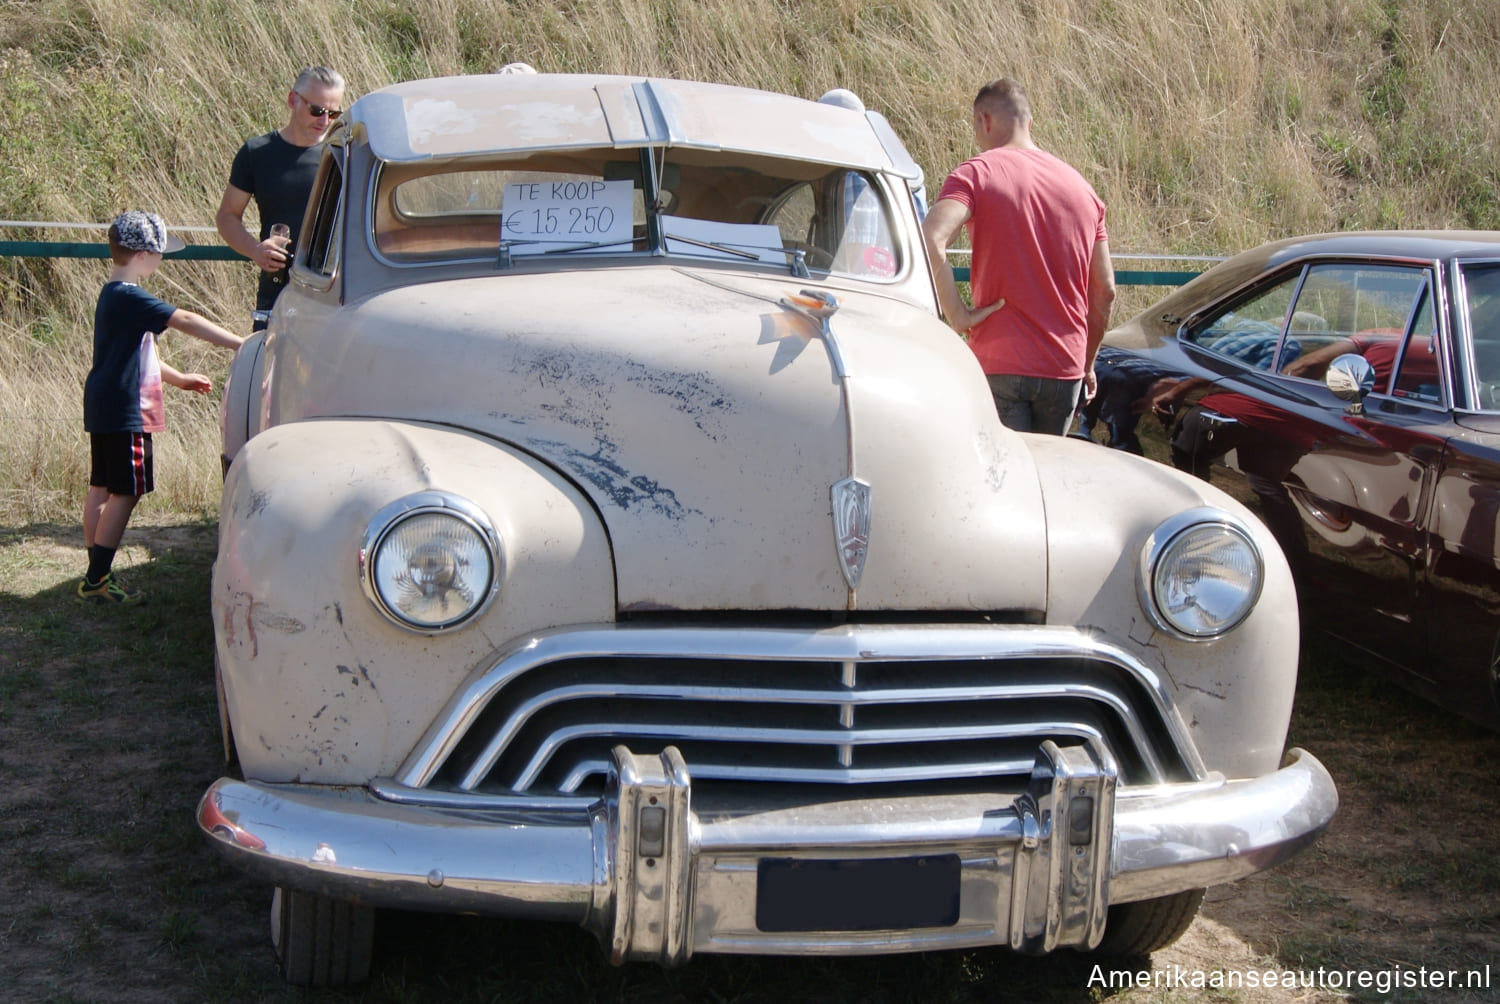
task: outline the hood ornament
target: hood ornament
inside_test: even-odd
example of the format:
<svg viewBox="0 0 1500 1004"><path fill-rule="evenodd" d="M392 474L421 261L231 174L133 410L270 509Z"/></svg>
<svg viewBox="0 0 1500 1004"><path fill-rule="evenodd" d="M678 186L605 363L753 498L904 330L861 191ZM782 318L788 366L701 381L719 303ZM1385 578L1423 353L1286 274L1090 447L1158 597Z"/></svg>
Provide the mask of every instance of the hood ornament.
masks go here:
<svg viewBox="0 0 1500 1004"><path fill-rule="evenodd" d="M871 485L857 478L850 477L836 483L831 487L832 511L840 568L850 589L857 589L867 557L871 520Z"/></svg>
<svg viewBox="0 0 1500 1004"><path fill-rule="evenodd" d="M849 456L849 476L831 486L832 514L840 569L850 590L857 590L868 553L872 503L872 486L854 475L855 460L853 418L849 398L851 372L830 322L840 305L836 297L824 291L805 289L798 294L782 297L779 305L814 321L828 352L843 393Z"/></svg>
<svg viewBox="0 0 1500 1004"><path fill-rule="evenodd" d="M820 335L831 357L836 375L841 381L847 380L850 374L837 339L831 327L830 319L839 309L840 305L836 296L820 290L804 289L799 294L782 297L778 302L779 306L808 318L818 325Z"/></svg>

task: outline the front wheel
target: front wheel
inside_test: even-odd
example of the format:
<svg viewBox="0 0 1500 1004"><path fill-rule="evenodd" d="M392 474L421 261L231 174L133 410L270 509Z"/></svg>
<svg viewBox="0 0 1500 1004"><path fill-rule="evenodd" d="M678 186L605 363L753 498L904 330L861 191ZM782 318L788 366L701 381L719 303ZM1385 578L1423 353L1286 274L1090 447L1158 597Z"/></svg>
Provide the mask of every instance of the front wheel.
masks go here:
<svg viewBox="0 0 1500 1004"><path fill-rule="evenodd" d="M1195 889L1164 897L1114 905L1109 908L1105 932L1095 952L1101 955L1121 957L1146 955L1171 944L1183 935L1196 917L1207 890Z"/></svg>
<svg viewBox="0 0 1500 1004"><path fill-rule="evenodd" d="M293 985L318 987L357 984L368 978L372 959L374 935L374 908L278 886L273 895L271 913L271 934L284 980Z"/></svg>

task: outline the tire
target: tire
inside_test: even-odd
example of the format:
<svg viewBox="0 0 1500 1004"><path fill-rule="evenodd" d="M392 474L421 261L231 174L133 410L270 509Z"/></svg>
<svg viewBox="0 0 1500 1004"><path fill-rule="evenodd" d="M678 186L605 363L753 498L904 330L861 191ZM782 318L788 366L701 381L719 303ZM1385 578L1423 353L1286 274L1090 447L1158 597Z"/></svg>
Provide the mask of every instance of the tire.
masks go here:
<svg viewBox="0 0 1500 1004"><path fill-rule="evenodd" d="M374 939L374 908L278 886L272 900L272 940L276 950L283 979L292 985L310 987L344 986L362 982L368 977L371 965Z"/></svg>
<svg viewBox="0 0 1500 1004"><path fill-rule="evenodd" d="M1147 955L1171 944L1183 935L1196 917L1207 890L1195 889L1169 896L1116 905L1109 908L1105 932L1099 945L1094 951L1099 955L1119 957Z"/></svg>

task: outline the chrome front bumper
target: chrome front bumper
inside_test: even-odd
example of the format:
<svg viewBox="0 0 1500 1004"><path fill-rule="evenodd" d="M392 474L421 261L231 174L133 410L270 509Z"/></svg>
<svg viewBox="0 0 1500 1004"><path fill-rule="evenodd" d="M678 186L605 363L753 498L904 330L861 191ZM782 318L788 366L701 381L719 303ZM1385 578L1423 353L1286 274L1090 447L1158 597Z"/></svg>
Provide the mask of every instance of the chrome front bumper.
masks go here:
<svg viewBox="0 0 1500 1004"><path fill-rule="evenodd" d="M695 953L862 954L1003 944L1030 953L1098 944L1109 905L1227 882L1275 865L1313 841L1338 808L1334 782L1313 755L1293 749L1280 771L1259 778L1120 790L1109 754L1043 742L1027 790L1014 794L862 799L752 810L693 805L689 769L675 748L641 757L617 746L607 793L594 803L475 808L394 802L365 790L218 780L198 805L198 824L233 864L269 882L378 906L565 920L596 930L616 962L631 958L678 964ZM915 892L908 922L893 886L878 896L888 878ZM873 913L855 902L872 895Z"/></svg>

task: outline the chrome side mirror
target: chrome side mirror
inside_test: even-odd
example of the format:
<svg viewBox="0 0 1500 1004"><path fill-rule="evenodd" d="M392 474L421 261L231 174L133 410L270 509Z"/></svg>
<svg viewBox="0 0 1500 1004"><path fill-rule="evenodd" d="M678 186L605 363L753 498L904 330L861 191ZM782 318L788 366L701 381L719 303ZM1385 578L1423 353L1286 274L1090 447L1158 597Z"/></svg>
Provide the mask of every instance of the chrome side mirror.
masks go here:
<svg viewBox="0 0 1500 1004"><path fill-rule="evenodd" d="M1374 389L1375 375L1373 367L1366 358L1356 353L1346 353L1333 360L1326 371L1325 382L1331 392L1342 401L1349 402L1348 412L1352 414L1362 413L1362 400Z"/></svg>

